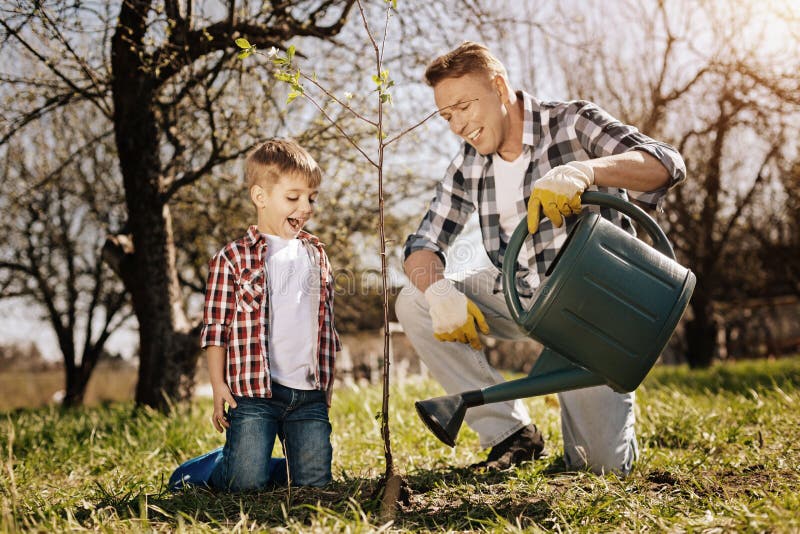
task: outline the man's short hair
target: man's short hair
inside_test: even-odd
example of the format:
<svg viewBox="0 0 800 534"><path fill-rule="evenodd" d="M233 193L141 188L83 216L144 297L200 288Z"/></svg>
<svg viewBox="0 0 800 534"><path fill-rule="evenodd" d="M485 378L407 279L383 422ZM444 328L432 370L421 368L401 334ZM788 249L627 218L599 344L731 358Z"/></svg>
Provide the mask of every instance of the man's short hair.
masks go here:
<svg viewBox="0 0 800 534"><path fill-rule="evenodd" d="M320 167L311 155L293 139L283 138L274 138L266 141L251 151L245 162L245 175L248 191L255 185L269 188L279 181L282 176L292 175L304 178L309 187L317 188L321 182L322 174Z"/></svg>
<svg viewBox="0 0 800 534"><path fill-rule="evenodd" d="M461 77L468 74L483 73L493 75L501 75L507 79L507 72L504 66L489 50L485 45L470 41L466 41L456 48L432 61L428 66L425 72L425 81L429 86L434 87L444 79Z"/></svg>

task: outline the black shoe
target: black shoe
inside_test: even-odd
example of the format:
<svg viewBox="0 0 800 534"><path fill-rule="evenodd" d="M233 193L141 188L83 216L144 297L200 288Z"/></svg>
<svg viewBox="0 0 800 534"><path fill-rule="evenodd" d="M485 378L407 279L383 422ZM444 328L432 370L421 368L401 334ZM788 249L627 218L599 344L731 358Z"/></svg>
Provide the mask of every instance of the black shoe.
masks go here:
<svg viewBox="0 0 800 534"><path fill-rule="evenodd" d="M486 460L472 465L475 468L485 468L489 470L504 470L526 461L536 460L542 456L544 449L544 439L541 433L533 423L519 430L491 449Z"/></svg>

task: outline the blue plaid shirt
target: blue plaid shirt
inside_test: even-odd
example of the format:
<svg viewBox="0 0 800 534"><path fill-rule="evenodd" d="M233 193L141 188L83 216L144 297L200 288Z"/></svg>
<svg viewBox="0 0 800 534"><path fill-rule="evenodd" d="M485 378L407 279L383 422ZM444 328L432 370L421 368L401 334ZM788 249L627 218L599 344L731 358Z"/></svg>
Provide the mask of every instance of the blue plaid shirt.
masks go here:
<svg viewBox="0 0 800 534"><path fill-rule="evenodd" d="M527 217L527 205L534 183L554 167L573 161L587 160L637 150L644 151L658 159L669 171L670 179L668 185L655 191L636 192L618 188L590 187L626 200L632 199L648 208L657 208L669 188L685 179L686 171L682 157L673 147L646 136L633 127L622 123L594 104L584 101L556 102L542 102L524 92L518 93L524 104L523 150L530 157L516 209L520 222ZM437 186L434 197L417 231L406 238L404 257L417 250L432 250L445 262L447 249L463 229L470 216L477 208L484 247L492 263L501 270L508 237L501 230L492 160L493 155L483 156L465 141L448 168L444 178ZM530 296L543 278L546 271L577 221L577 217L566 217L566 223L557 229L548 218L542 218L537 233L528 237L519 257L522 264L518 266L518 290L521 296ZM586 209L599 210L602 216L631 233L635 233L629 218L612 209L592 207ZM501 291L501 278L498 274L495 291Z"/></svg>

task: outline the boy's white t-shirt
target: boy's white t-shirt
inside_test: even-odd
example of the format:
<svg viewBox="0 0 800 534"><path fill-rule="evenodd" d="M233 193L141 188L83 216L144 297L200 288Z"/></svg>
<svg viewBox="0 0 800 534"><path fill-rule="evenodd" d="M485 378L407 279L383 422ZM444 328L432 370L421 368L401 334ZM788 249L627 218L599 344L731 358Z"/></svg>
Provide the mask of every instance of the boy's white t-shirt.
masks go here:
<svg viewBox="0 0 800 534"><path fill-rule="evenodd" d="M312 316L311 310L312 266L311 259L301 239L285 239L271 235L266 235L268 243L266 265L269 283L269 304L271 323L269 334L270 358L270 374L272 380L286 387L305 390L314 389L315 364L314 349L317 342L314 338L316 317Z"/></svg>

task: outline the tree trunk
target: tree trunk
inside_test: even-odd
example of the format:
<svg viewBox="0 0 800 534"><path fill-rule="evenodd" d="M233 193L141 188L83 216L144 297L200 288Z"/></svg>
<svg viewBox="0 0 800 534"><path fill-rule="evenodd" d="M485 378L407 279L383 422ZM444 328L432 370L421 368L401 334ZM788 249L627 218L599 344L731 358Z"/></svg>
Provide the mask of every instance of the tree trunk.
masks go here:
<svg viewBox="0 0 800 534"><path fill-rule="evenodd" d="M64 398L62 402L62 407L69 408L79 406L83 404L87 386L94 367L93 363L91 366L83 364L79 366L69 366L65 368L66 380L66 389Z"/></svg>
<svg viewBox="0 0 800 534"><path fill-rule="evenodd" d="M703 297L695 294L691 303L694 318L686 323L687 360L690 368L709 368L713 361L717 343L717 325L709 305Z"/></svg>
<svg viewBox="0 0 800 534"><path fill-rule="evenodd" d="M127 261L133 266L122 280L130 293L133 308L139 324L140 354L139 376L136 391L136 402L164 410L169 408L169 399L181 399L190 395L200 342L192 330L183 310L177 273L170 211L163 198L164 183L161 174L158 126L155 108L157 87L151 65L143 65L137 47L142 41L147 29L148 2L132 0L123 4L112 46L113 91L115 136L125 192L129 228L133 243L132 255Z"/></svg>

